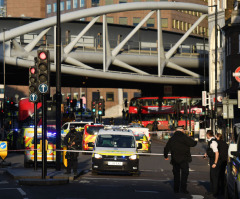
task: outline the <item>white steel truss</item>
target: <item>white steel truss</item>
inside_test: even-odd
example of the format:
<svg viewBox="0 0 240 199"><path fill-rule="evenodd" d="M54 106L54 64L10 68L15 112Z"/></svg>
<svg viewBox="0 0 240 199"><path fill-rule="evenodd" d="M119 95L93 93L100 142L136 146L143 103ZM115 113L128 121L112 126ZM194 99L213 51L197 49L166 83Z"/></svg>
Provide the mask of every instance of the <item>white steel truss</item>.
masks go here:
<svg viewBox="0 0 240 199"><path fill-rule="evenodd" d="M136 3L132 3L116 4L105 6L91 8L77 11L61 15L61 23L68 22L87 17L94 17L89 23L66 47L62 48L62 73L100 78L113 79L129 81L156 83L181 84L188 84L193 85L202 83L202 77L198 74L187 69L171 61L171 58L177 49L186 39L191 33L204 19L207 15L209 7L197 4L176 2L138 2ZM34 56L36 56L36 50L33 50L44 35L46 35L50 28L56 26L56 17L52 17L41 20L12 29L0 34L0 42L3 42L3 37L7 49L12 52L5 54L5 62L7 64L25 67L34 64ZM157 13L157 65L157 74L150 74L150 73L133 66L127 60L123 61L120 52L133 35L141 28L154 13ZM202 15L180 39L168 52L164 52L161 23L161 10L186 10L197 11L203 13ZM149 12L135 28L117 45L112 50L110 47L108 35L108 26L106 18L106 14L136 10L149 10ZM103 34L103 48L102 53L95 53L93 57L92 54L85 53L85 59L92 59L98 64L103 65L102 70L96 69L90 65L87 64L72 50L77 43L95 23L102 16L103 18L102 28ZM23 47L14 39L17 37L37 30L42 30L40 34L30 42L27 46ZM168 67L179 71L186 74L186 76L169 76L163 75L164 67ZM132 71L132 73L121 72L111 70L111 65L112 65ZM53 61L54 59L54 49L49 49ZM11 40L15 49L10 49L9 41ZM56 70L55 64L51 64L51 68L52 72ZM0 54L1 60L4 56ZM146 62L150 58L145 58ZM133 59L131 62L138 61Z"/></svg>

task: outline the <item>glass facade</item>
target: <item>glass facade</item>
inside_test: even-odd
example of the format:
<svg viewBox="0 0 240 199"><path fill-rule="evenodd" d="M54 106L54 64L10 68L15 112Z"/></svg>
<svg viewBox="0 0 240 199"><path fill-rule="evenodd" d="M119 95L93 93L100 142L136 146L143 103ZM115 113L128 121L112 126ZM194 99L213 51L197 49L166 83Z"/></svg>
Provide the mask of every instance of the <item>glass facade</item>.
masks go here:
<svg viewBox="0 0 240 199"><path fill-rule="evenodd" d="M71 9L71 0L67 0L66 3L66 9L69 10Z"/></svg>
<svg viewBox="0 0 240 199"><path fill-rule="evenodd" d="M53 12L57 12L57 3L54 3L53 6Z"/></svg>
<svg viewBox="0 0 240 199"><path fill-rule="evenodd" d="M63 10L64 12L65 6L64 2L61 2L60 5L60 9L62 12Z"/></svg>
<svg viewBox="0 0 240 199"><path fill-rule="evenodd" d="M52 12L52 8L51 4L48 4L47 7L47 12L48 14Z"/></svg>
<svg viewBox="0 0 240 199"><path fill-rule="evenodd" d="M73 0L73 6L74 10L76 8L78 8L78 0Z"/></svg>

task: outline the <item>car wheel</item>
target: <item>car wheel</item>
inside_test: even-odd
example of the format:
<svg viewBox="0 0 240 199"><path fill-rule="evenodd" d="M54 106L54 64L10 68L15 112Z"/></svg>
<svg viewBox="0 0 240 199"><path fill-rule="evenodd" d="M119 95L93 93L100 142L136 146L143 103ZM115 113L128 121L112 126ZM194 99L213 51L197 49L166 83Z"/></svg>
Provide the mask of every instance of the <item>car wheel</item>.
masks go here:
<svg viewBox="0 0 240 199"><path fill-rule="evenodd" d="M138 171L136 172L135 172L131 175L138 177L140 176L140 172Z"/></svg>

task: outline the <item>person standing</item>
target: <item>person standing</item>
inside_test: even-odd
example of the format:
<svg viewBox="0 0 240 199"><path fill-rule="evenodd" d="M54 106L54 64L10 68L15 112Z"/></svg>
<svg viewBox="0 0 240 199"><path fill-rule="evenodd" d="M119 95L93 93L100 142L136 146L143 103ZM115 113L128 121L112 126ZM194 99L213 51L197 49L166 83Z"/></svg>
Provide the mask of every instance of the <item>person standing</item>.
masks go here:
<svg viewBox="0 0 240 199"><path fill-rule="evenodd" d="M195 141L184 133L184 126L177 126L176 131L167 143L164 149L164 156L165 160L168 160L168 153L171 152L171 164L173 165L174 185L174 192L176 193L181 192L185 194L189 193L187 189L187 181L189 173L189 164L192 160L190 151L190 147L193 147L197 145L197 142Z"/></svg>
<svg viewBox="0 0 240 199"><path fill-rule="evenodd" d="M204 156L207 157L207 156L209 157L210 171L210 187L211 191L206 194L215 197L217 197L218 193L218 188L219 170L219 155L217 139L215 138L212 130L208 130L206 136L207 136L208 146L207 150Z"/></svg>
<svg viewBox="0 0 240 199"><path fill-rule="evenodd" d="M219 174L218 187L221 192L224 193L225 183L225 172L227 164L228 156L228 145L224 140L223 142L222 134L218 133L217 133L215 137L216 137L218 145L219 155L219 161L218 159L219 165Z"/></svg>
<svg viewBox="0 0 240 199"><path fill-rule="evenodd" d="M77 150L81 148L82 138L81 133L76 131L74 125L70 125L70 129L69 133L65 136L64 140L64 144L67 146L67 150ZM77 152L68 152L66 153L67 165L67 172L66 170L65 174L71 174L71 169L73 169L74 175L77 175L77 170L78 158L77 160L79 153Z"/></svg>

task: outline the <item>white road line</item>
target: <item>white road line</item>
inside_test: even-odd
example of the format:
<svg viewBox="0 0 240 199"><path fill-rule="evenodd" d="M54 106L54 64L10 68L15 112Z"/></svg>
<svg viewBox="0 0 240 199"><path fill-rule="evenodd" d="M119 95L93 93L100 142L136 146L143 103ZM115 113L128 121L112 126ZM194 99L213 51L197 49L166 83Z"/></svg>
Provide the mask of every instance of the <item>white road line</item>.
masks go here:
<svg viewBox="0 0 240 199"><path fill-rule="evenodd" d="M153 193L158 194L160 192L156 191L145 191L139 190L135 190L135 192L142 193Z"/></svg>
<svg viewBox="0 0 240 199"><path fill-rule="evenodd" d="M0 181L0 184L8 184L10 182L6 181Z"/></svg>
<svg viewBox="0 0 240 199"><path fill-rule="evenodd" d="M22 196L26 196L26 194L21 188L17 188L18 192L19 191Z"/></svg>

